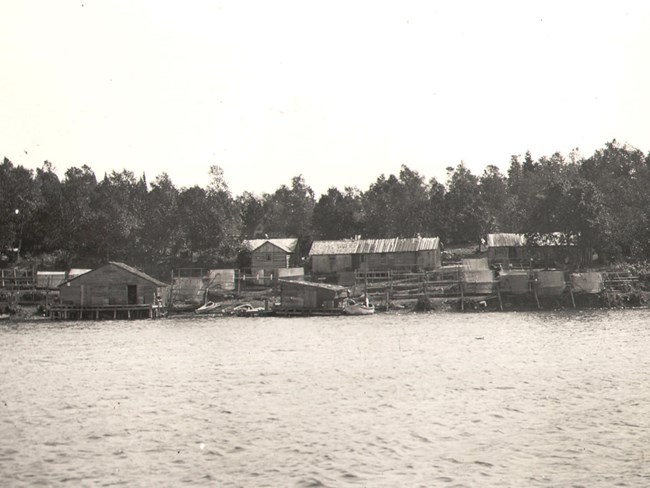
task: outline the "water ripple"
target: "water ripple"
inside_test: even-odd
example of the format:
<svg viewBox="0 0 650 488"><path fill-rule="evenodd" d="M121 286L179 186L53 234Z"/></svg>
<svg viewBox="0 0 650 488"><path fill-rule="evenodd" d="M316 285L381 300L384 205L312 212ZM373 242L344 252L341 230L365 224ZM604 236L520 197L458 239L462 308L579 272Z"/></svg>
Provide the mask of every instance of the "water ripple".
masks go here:
<svg viewBox="0 0 650 488"><path fill-rule="evenodd" d="M82 323L52 323L0 328L0 412L0 484L4 486L115 485L293 486L304 487L355 486L646 486L650 480L650 450L647 446L650 363L646 356L650 344L649 311L610 311L453 315L380 315L359 322L353 318L239 319Z"/></svg>

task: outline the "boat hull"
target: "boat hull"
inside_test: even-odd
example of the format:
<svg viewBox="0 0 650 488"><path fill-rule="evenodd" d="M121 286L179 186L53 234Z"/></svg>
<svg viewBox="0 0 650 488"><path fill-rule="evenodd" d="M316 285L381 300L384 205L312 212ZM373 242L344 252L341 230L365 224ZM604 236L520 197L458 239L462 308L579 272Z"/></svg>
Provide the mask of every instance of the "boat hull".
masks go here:
<svg viewBox="0 0 650 488"><path fill-rule="evenodd" d="M354 304L352 305L346 305L343 310L343 313L347 315L371 315L375 313L375 308L371 305L368 306L360 304Z"/></svg>

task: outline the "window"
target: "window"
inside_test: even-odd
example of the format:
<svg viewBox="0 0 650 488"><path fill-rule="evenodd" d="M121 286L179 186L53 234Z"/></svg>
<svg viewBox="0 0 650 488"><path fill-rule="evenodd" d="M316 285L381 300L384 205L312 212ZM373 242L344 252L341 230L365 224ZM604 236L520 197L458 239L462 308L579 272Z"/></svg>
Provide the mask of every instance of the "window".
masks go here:
<svg viewBox="0 0 650 488"><path fill-rule="evenodd" d="M273 260L272 259L272 255L271 254L267 254L266 256L266 260L269 261Z"/></svg>

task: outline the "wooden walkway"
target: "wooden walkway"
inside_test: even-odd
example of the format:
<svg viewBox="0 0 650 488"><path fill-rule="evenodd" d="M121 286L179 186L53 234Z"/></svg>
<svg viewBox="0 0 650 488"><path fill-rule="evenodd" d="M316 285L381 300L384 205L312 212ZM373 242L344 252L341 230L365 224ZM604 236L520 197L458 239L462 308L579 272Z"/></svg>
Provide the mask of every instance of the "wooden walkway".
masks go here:
<svg viewBox="0 0 650 488"><path fill-rule="evenodd" d="M50 307L49 312L49 316L51 320L119 320L145 319L153 319L165 316L166 312L166 308L160 305L151 304L131 305L84 306L68 305L57 304Z"/></svg>

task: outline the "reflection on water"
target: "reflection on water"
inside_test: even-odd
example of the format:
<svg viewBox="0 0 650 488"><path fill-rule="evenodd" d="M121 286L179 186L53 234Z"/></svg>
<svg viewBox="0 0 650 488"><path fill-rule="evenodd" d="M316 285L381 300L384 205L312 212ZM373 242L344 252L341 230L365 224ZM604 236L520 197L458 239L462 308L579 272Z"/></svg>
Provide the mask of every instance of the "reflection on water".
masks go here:
<svg viewBox="0 0 650 488"><path fill-rule="evenodd" d="M650 482L650 361L648 357L650 314L649 310L576 312L382 315L346 318L204 318L189 320L24 324L0 327L0 482L3 486L80 485L176 486L182 484L216 486L647 486Z"/></svg>

